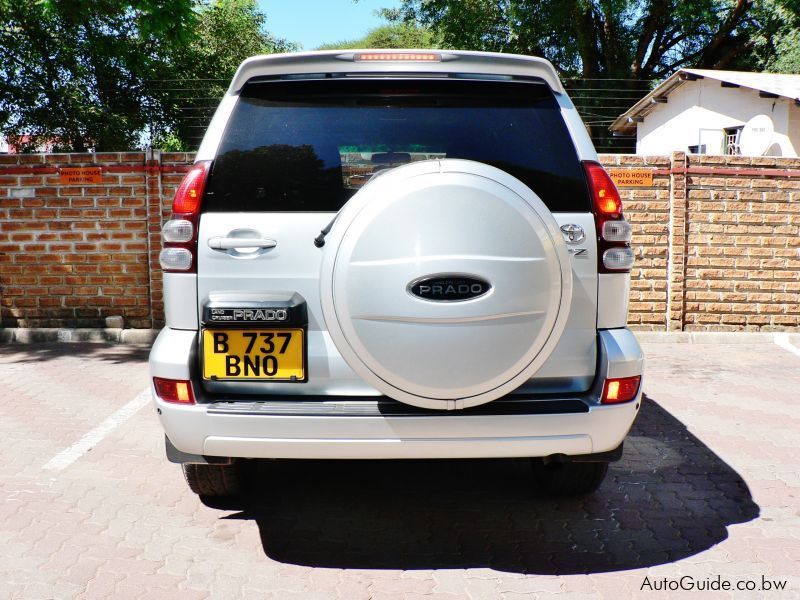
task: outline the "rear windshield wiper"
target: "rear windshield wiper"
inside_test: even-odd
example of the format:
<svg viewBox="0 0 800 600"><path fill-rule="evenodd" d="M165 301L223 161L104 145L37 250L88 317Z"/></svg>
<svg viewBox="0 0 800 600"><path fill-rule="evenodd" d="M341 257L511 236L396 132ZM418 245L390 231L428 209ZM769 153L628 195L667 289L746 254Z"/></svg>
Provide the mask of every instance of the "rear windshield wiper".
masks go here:
<svg viewBox="0 0 800 600"><path fill-rule="evenodd" d="M343 205L326 227L321 230L319 235L314 238L314 246L321 249L325 244L325 239L333 226L344 206ZM392 170L392 167L387 169L384 169L372 174L370 178L362 188L363 189L378 177Z"/></svg>

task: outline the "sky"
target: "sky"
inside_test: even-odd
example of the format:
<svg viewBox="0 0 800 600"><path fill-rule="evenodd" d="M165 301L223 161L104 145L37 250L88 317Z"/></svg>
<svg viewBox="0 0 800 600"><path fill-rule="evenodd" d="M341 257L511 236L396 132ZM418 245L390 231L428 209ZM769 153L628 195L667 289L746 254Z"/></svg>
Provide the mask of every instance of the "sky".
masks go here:
<svg viewBox="0 0 800 600"><path fill-rule="evenodd" d="M324 43L360 38L370 29L386 22L373 14L379 8L397 8L400 4L400 0L360 0L356 3L351 0L257 0L261 8L267 16L266 28L277 37L301 44L304 50L312 50Z"/></svg>

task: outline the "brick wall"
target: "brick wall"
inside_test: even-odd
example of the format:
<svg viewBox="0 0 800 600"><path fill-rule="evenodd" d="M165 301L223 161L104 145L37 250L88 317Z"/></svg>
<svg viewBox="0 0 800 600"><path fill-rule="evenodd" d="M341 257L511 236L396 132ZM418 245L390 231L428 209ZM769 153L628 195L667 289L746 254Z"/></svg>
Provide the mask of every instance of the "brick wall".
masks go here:
<svg viewBox="0 0 800 600"><path fill-rule="evenodd" d="M686 219L687 243L685 283L684 330L767 330L796 329L800 323L800 236L800 159L729 157L689 157L687 164L688 209Z"/></svg>
<svg viewBox="0 0 800 600"><path fill-rule="evenodd" d="M629 322L637 330L800 330L800 159L688 156L676 152L671 156L603 155L600 160L608 167L645 170L653 174L651 186L620 188L625 213L633 225L637 262L632 274ZM147 328L163 325L162 281L158 261L161 225L168 216L172 195L194 156L182 153L135 152L131 153L26 155L0 156L0 327L105 327L107 317L122 316L126 327ZM62 168L99 167L99 183L62 184Z"/></svg>
<svg viewBox="0 0 800 600"><path fill-rule="evenodd" d="M653 156L603 155L600 161L607 167L640 169L645 168L653 170L653 186L646 188L619 188L626 218L632 223L634 230L633 244L636 254L636 262L632 272L629 306L629 322L632 327L645 330L663 330L665 326L665 315L667 308L667 281L670 202L670 157Z"/></svg>
<svg viewBox="0 0 800 600"><path fill-rule="evenodd" d="M163 326L164 316L164 310L162 276L158 258L161 250L161 228L163 224L170 216L172 200L178 186L194 160L194 153L161 153L157 161L151 158L153 167L158 167L157 171L153 168L149 171L154 174L151 181L151 188L148 195L151 207L148 216L148 230L150 250L149 260L151 287L151 302L152 316L155 326Z"/></svg>
<svg viewBox="0 0 800 600"><path fill-rule="evenodd" d="M171 177L180 176L190 158L183 154L154 156L135 151L131 153L0 155L0 324L4 327L104 327L107 317L122 316L126 327L146 328L160 325L163 320L160 273L157 258L164 199L161 192L170 193ZM62 183L62 169L76 167L99 168L99 182Z"/></svg>
<svg viewBox="0 0 800 600"><path fill-rule="evenodd" d="M620 188L624 210L634 226L633 244L637 249L637 266L632 272L629 321L632 327L639 329L702 331L765 331L798 330L800 322L800 159L757 157L693 156L678 152L669 157L603 156L601 161L608 166L653 169L653 186L646 188Z"/></svg>

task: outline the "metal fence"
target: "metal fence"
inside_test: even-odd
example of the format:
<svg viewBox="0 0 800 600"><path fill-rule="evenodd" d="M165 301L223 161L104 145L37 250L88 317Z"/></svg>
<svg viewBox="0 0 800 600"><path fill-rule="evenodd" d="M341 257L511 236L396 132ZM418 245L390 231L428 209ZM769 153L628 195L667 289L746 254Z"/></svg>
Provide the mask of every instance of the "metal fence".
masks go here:
<svg viewBox="0 0 800 600"><path fill-rule="evenodd" d="M603 79L574 78L562 80L566 89L588 129L593 142L599 152L616 153L635 153L636 136L627 136L612 135L608 128L614 120L652 90L656 82L649 80Z"/></svg>
<svg viewBox="0 0 800 600"><path fill-rule="evenodd" d="M216 109L230 82L230 79L206 78L204 79L181 80L165 79L152 81L154 93L160 97L166 106L166 111L170 115L168 127L174 135L186 144L186 150L194 151L198 148L207 127ZM151 143L158 144L158 133L151 133ZM159 131L154 126L153 131Z"/></svg>

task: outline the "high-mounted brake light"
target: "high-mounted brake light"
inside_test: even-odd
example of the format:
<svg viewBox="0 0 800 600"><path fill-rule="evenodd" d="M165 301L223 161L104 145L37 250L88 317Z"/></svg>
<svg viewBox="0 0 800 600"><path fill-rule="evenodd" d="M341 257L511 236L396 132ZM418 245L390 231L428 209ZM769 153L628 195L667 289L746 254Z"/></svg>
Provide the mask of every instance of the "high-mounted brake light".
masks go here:
<svg viewBox="0 0 800 600"><path fill-rule="evenodd" d="M153 377L154 385L157 396L166 402L181 404L194 404L195 402L191 382L187 380L177 380L155 377Z"/></svg>
<svg viewBox="0 0 800 600"><path fill-rule="evenodd" d="M587 183L592 201L593 210L595 217L598 246L598 269L600 273L610 273L629 272L634 262L634 254L629 244L632 233L632 228L623 217L621 199L615 184L603 167L599 163L591 161L583 161L584 169Z"/></svg>
<svg viewBox="0 0 800 600"><path fill-rule="evenodd" d="M641 376L635 376L631 377L606 379L601 399L601 404L611 404L627 402L634 400L638 394Z"/></svg>
<svg viewBox="0 0 800 600"><path fill-rule="evenodd" d="M378 53L357 53L354 57L354 61L400 61L398 62L408 61L441 62L441 55L437 53L410 53L400 52L390 53L380 52Z"/></svg>
<svg viewBox="0 0 800 600"><path fill-rule="evenodd" d="M197 227L202 199L211 162L205 161L196 163L187 173L178 188L173 199L171 219L165 223L162 230L163 240L163 248L159 256L159 261L163 270L167 272L196 272Z"/></svg>

